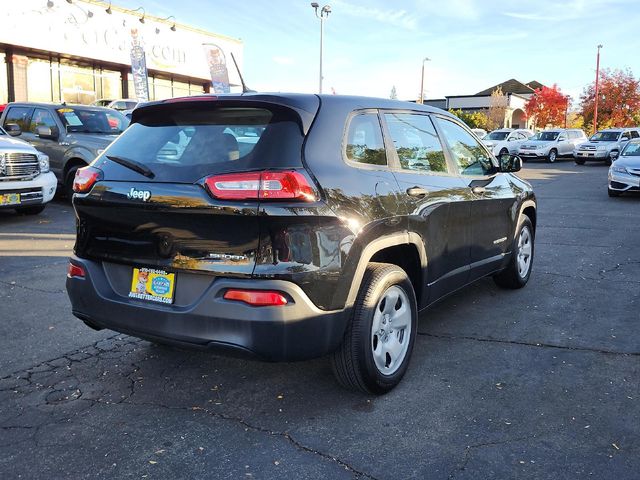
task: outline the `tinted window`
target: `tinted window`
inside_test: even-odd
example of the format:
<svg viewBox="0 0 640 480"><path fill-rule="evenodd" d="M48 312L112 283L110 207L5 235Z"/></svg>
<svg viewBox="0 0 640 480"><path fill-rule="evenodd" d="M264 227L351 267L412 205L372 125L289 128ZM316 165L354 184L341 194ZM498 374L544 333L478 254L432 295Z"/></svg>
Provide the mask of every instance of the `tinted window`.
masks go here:
<svg viewBox="0 0 640 480"><path fill-rule="evenodd" d="M387 161L381 129L378 116L372 113L358 114L352 118L349 127L346 144L346 155L349 160L360 163L376 165L387 165Z"/></svg>
<svg viewBox="0 0 640 480"><path fill-rule="evenodd" d="M620 134L620 132L618 131L610 131L608 132L598 132L591 137L590 140L593 141L603 141L610 142L617 141Z"/></svg>
<svg viewBox="0 0 640 480"><path fill-rule="evenodd" d="M638 132L634 130L632 130L631 132L630 130L631 138L639 138L640 136Z"/></svg>
<svg viewBox="0 0 640 480"><path fill-rule="evenodd" d="M416 114L390 114L385 114L385 119L402 168L430 172L447 172L446 162L441 144L431 120L428 116Z"/></svg>
<svg viewBox="0 0 640 480"><path fill-rule="evenodd" d="M625 132L621 135L621 139L629 139L631 138L630 133L631 132Z"/></svg>
<svg viewBox="0 0 640 480"><path fill-rule="evenodd" d="M495 168L485 149L462 127L452 121L440 118L436 119L443 132L444 138L448 145L461 174L466 175L486 175L494 172Z"/></svg>
<svg viewBox="0 0 640 480"><path fill-rule="evenodd" d="M4 125L5 126L8 124L15 124L19 125L22 131L29 131L29 125L28 120L33 109L29 107L19 107L10 107L5 118Z"/></svg>
<svg viewBox="0 0 640 480"><path fill-rule="evenodd" d="M123 115L116 111L108 109L96 109L72 107L64 107L57 110L59 116L62 120L68 132L108 134L120 134L127 127L129 122Z"/></svg>
<svg viewBox="0 0 640 480"><path fill-rule="evenodd" d="M290 110L238 107L224 107L212 108L208 104L201 107L156 109L147 113L141 112L137 123L132 124L108 149L103 156L118 156L144 164L155 174L152 181L187 182L191 183L211 174L274 168L295 168L300 166L303 137L296 117ZM107 178L139 178L139 174L108 162L99 168L106 169Z"/></svg>
<svg viewBox="0 0 640 480"><path fill-rule="evenodd" d="M545 141L555 141L559 134L559 132L555 131L543 131L545 132L540 132L535 135L530 139L532 140Z"/></svg>
<svg viewBox="0 0 640 480"><path fill-rule="evenodd" d="M488 140L497 140L502 141L500 140L505 140L509 134L509 132L507 131L494 131L490 133L483 139Z"/></svg>
<svg viewBox="0 0 640 480"><path fill-rule="evenodd" d="M57 125L51 113L47 110L36 108L31 120L30 125L29 131L35 133L38 126L44 126L52 128L57 128Z"/></svg>

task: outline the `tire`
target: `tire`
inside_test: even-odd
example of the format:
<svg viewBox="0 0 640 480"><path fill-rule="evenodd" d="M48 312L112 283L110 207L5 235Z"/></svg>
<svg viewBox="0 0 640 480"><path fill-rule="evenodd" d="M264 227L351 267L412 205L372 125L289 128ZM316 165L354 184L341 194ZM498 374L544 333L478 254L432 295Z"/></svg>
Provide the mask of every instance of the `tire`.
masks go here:
<svg viewBox="0 0 640 480"><path fill-rule="evenodd" d="M585 159L576 158L575 160L575 164L578 165L584 165L585 163Z"/></svg>
<svg viewBox="0 0 640 480"><path fill-rule="evenodd" d="M20 207L15 210L20 214L25 215L35 215L39 214L44 211L46 205L38 205L36 206Z"/></svg>
<svg viewBox="0 0 640 480"><path fill-rule="evenodd" d="M67 173L63 187L64 193L66 198L71 202L73 195L73 184L75 176L77 170L83 166L78 165L71 167Z"/></svg>
<svg viewBox="0 0 640 480"><path fill-rule="evenodd" d="M532 269L534 257L534 243L535 235L531 221L528 216L522 215L520 222L513 244L511 257L506 268L493 277L496 284L502 288L513 289L518 289L524 287L527 283L530 277ZM522 271L523 266L526 265L526 272Z"/></svg>
<svg viewBox="0 0 640 480"><path fill-rule="evenodd" d="M503 148L499 153L498 157L499 159L502 155L506 154L509 154L509 151L505 148Z"/></svg>
<svg viewBox="0 0 640 480"><path fill-rule="evenodd" d="M548 164L549 163L553 163L557 160L557 156L558 154L556 149L551 149L547 157Z"/></svg>
<svg viewBox="0 0 640 480"><path fill-rule="evenodd" d="M341 346L331 355L332 370L338 382L347 389L360 391L367 394L384 394L391 390L400 382L408 367L416 335L418 314L415 294L411 283L405 271L396 265L381 263L370 263L367 267ZM404 325L404 329L396 330L391 329L396 325Z"/></svg>
<svg viewBox="0 0 640 480"><path fill-rule="evenodd" d="M621 194L621 192L614 190L608 188L607 190L608 192L608 196L611 197L619 197Z"/></svg>
<svg viewBox="0 0 640 480"><path fill-rule="evenodd" d="M605 164L608 166L611 166L613 162L613 160L611 156L611 153L615 152L613 150L605 160ZM618 152L616 151L615 151L616 153Z"/></svg>

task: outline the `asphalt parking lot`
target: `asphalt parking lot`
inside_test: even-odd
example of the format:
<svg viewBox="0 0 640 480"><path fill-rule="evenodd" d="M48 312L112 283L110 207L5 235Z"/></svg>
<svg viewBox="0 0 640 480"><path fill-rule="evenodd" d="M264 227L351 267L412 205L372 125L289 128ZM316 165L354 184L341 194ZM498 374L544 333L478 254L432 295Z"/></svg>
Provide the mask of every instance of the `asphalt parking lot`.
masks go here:
<svg viewBox="0 0 640 480"><path fill-rule="evenodd" d="M527 163L521 175L533 182L540 203L534 270L528 287L518 291L502 291L488 278L448 298L421 316L412 363L402 385L384 397L368 397L342 390L335 384L326 359L290 364L266 364L168 348L109 331L94 332L72 316L64 288L67 257L73 245L74 221L70 206L57 200L36 218L0 213L0 430L0 478L107 478L292 478L459 479L520 478L639 478L640 462L640 196L609 198L606 192L606 167L600 163L577 167L571 161L553 164Z"/></svg>

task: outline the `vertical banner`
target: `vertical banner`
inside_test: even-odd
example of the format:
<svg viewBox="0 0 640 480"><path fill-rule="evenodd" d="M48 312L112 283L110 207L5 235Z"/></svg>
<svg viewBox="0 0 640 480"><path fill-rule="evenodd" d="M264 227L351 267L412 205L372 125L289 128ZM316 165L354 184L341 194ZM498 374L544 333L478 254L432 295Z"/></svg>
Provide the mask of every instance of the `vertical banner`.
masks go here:
<svg viewBox="0 0 640 480"><path fill-rule="evenodd" d="M147 72L145 54L137 29L131 29L131 60L132 74L136 100L140 102L147 102L149 99L148 76Z"/></svg>
<svg viewBox="0 0 640 480"><path fill-rule="evenodd" d="M221 48L214 44L203 44L208 66L210 72L212 83L214 93L230 93L230 87L225 54Z"/></svg>

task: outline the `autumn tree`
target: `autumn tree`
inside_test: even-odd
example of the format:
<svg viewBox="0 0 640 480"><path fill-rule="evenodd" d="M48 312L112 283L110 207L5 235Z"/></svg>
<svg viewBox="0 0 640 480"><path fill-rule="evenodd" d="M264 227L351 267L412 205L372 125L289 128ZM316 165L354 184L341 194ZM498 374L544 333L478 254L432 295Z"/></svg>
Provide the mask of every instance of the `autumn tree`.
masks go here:
<svg viewBox="0 0 640 480"><path fill-rule="evenodd" d="M449 109L449 112L456 116L466 124L470 128L476 128L487 129L488 119L486 114L478 111L474 112L464 112L460 109L457 110Z"/></svg>
<svg viewBox="0 0 640 480"><path fill-rule="evenodd" d="M640 80L636 79L630 70L615 70L605 69L600 72L599 85L598 118L598 123L595 130L610 127L622 127L636 125L640 114ZM584 119L585 125L593 126L595 98L595 82L591 82L584 90L580 98L580 113Z"/></svg>
<svg viewBox="0 0 640 480"><path fill-rule="evenodd" d="M554 84L551 88L544 86L535 90L533 94L526 103L524 107L527 117L533 118L536 125L541 127L545 127L549 125L557 127L564 126L569 104L569 96L563 94L560 90L558 86Z"/></svg>
<svg viewBox="0 0 640 480"><path fill-rule="evenodd" d="M504 95L501 87L497 87L491 94L490 103L487 115L487 130L492 130L504 127L508 99L506 95Z"/></svg>

